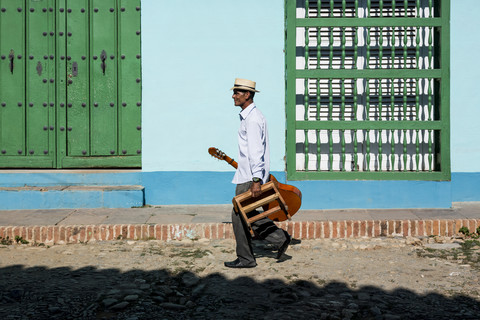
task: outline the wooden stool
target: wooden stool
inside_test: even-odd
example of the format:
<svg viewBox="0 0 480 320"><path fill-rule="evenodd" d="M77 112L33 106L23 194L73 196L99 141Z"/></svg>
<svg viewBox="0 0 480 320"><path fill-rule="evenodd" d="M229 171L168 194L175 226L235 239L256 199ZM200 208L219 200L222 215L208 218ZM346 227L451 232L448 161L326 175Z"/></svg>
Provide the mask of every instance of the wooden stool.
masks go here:
<svg viewBox="0 0 480 320"><path fill-rule="evenodd" d="M232 199L233 204L236 212L239 212L247 225L252 236L254 236L253 230L251 227L251 223L269 216L270 215L281 211L285 214L286 218L290 220L291 218L284 200L278 191L274 183L271 181L261 186L261 192L260 196L253 198L250 190L237 196ZM266 211L250 217L247 214L260 207L267 205L273 201L277 201L278 205Z"/></svg>

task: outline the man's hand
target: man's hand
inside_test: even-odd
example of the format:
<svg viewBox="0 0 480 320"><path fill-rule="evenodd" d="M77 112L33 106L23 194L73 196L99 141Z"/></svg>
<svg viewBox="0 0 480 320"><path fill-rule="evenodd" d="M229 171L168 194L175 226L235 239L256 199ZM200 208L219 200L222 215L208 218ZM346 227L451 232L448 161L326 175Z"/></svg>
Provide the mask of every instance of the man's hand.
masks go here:
<svg viewBox="0 0 480 320"><path fill-rule="evenodd" d="M250 190L252 194L253 199L254 198L258 197L261 193L261 183L259 182L253 182L251 187Z"/></svg>

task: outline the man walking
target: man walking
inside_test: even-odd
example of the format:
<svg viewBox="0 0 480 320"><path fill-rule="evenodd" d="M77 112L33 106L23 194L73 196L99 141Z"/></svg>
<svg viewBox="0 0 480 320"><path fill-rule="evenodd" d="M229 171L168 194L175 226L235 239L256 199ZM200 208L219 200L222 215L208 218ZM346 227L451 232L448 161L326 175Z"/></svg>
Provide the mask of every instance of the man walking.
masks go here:
<svg viewBox="0 0 480 320"><path fill-rule="evenodd" d="M269 181L270 172L269 163L269 146L267 124L263 115L253 102L254 97L257 92L255 81L236 78L232 96L235 106L241 107L240 118L240 127L238 131L238 145L239 149L238 166L232 182L236 185L236 196L250 190L253 197L258 197L261 192L260 186ZM236 244L237 259L230 262L225 262L225 267L236 268L251 268L257 266L253 251L250 233L240 214L232 210L232 221ZM272 220L265 218L255 222L251 225L254 232L264 239L272 243L278 248L277 259L281 257L292 240L289 234L275 225Z"/></svg>

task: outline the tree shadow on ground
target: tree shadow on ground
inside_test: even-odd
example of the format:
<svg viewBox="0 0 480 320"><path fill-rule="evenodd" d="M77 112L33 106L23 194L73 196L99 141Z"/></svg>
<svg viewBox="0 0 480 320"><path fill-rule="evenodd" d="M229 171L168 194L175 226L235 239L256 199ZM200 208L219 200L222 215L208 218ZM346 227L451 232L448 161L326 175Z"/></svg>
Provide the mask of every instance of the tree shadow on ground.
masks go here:
<svg viewBox="0 0 480 320"><path fill-rule="evenodd" d="M216 272L202 278L191 272L175 274L163 269L151 271L137 270L122 272L116 269L99 269L92 267L77 269L67 268L25 267L21 265L0 268L0 318L5 319L210 319L435 319L478 319L480 312L480 301L464 296L448 297L434 293L419 295L409 290L401 289L389 292L373 286L351 289L343 282L329 282L301 281L286 283L281 280L270 279L258 282L247 276L241 276L231 280Z"/></svg>

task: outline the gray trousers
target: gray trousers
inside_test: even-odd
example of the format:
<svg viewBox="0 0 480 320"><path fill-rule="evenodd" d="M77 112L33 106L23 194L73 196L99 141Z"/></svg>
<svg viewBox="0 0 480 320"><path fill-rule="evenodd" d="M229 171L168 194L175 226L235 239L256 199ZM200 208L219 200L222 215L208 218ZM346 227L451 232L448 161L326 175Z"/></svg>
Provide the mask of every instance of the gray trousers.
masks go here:
<svg viewBox="0 0 480 320"><path fill-rule="evenodd" d="M251 235L247 227L240 214L233 210L232 211L232 219L233 229L236 241L236 253L241 262L248 264L254 262L255 262L251 240ZM278 248L286 241L285 231L277 227L273 221L267 218L264 218L251 224L253 231L261 238L271 243ZM253 182L247 182L242 184L238 184L236 188L236 196L249 190Z"/></svg>

